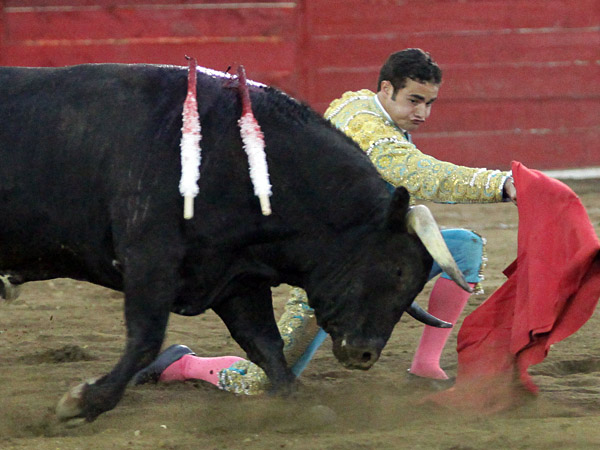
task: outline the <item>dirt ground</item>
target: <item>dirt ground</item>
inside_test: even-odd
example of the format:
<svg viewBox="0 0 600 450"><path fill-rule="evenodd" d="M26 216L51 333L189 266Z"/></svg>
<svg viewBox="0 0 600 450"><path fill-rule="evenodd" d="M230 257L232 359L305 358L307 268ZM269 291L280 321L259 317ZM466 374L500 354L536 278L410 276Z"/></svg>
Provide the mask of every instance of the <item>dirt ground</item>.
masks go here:
<svg viewBox="0 0 600 450"><path fill-rule="evenodd" d="M577 334L554 346L544 363L530 368L541 394L518 409L489 417L469 416L418 405L418 400L427 394L408 383L405 375L423 326L406 316L398 325L379 362L369 372L347 371L332 356L330 341L326 341L301 378L299 390L292 398L238 397L201 382L190 382L130 387L118 406L92 423L69 429L55 420L53 407L65 391L83 380L106 373L116 363L124 345L124 325L122 315L122 294L89 284L62 279L24 285L20 298L10 304L0 303L0 449L154 449L319 449L342 450L383 449L583 449L600 448L600 340L597 335L600 317L597 313ZM441 225L470 227L487 237L488 264L485 283L486 293L472 297L463 317L484 301L505 280L502 271L516 256L518 215L513 204L494 205L430 205ZM244 355L213 312L195 318L172 316L165 344L184 343L201 355ZM600 180L567 183L579 194L598 232L600 228ZM457 358L455 349L457 325L441 361L450 376L456 373ZM281 311L289 287L283 285L274 290L276 310ZM425 307L431 282L418 299Z"/></svg>

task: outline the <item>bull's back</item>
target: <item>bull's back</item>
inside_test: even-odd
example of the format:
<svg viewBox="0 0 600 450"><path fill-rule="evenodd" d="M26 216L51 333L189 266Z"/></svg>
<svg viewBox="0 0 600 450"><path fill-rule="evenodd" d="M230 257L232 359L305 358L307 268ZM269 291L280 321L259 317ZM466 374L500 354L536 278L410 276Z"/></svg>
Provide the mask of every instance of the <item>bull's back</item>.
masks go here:
<svg viewBox="0 0 600 450"><path fill-rule="evenodd" d="M0 68L0 270L6 267L39 267L47 271L47 266L75 268L80 264L94 266L109 262L113 252L114 209L140 208L140 192L147 188L150 193L156 177L173 177L177 163L165 161L164 152L172 146L174 140L171 121L177 116L169 99L161 100L156 67L117 65L88 65L63 68ZM173 185L176 191L177 181L161 180L167 185Z"/></svg>
<svg viewBox="0 0 600 450"><path fill-rule="evenodd" d="M164 221L165 233L182 227L181 222L181 198L179 194L181 115L187 85L185 68L161 66L100 64L58 68L0 68L0 271L10 265L35 266L41 260L74 268L108 266L114 256L115 240L128 233L130 238L137 229L140 239L148 239L141 221L157 229ZM248 175L248 167L237 124L241 111L237 84L219 76L198 75L198 101L202 127L202 160L199 197L195 200L198 213L194 221L195 244L210 242L213 246L242 248L250 242L278 241L281 235L303 235L307 229L322 236L358 221L374 210L373 202L389 195L381 178L360 149L339 131L332 128L312 111L281 94L268 89L251 88L253 110L265 134L266 150L273 191L273 217L263 218Z"/></svg>

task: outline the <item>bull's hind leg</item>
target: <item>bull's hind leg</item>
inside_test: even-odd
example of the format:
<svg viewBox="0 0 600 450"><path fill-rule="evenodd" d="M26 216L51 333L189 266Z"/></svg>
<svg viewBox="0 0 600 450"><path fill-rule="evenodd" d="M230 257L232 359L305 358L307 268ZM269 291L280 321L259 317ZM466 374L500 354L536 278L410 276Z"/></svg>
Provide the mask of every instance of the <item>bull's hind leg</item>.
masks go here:
<svg viewBox="0 0 600 450"><path fill-rule="evenodd" d="M124 354L110 373L98 379L84 383L70 390L60 401L56 411L59 419L73 423L93 420L102 413L114 408L121 398L129 381L136 373L154 360L158 354L163 342L171 306L180 286L177 270L179 266L178 259L172 253L172 249L162 248L162 259L150 259L145 255L135 254L126 260L137 262L125 265L125 315L127 334L127 340ZM149 261L144 264L138 261Z"/></svg>
<svg viewBox="0 0 600 450"><path fill-rule="evenodd" d="M230 297L213 308L225 323L233 337L247 354L248 358L263 369L269 379L271 392L282 394L289 394L294 388L295 377L287 365L283 352L283 342L276 323L273 311L270 288L266 285L247 290L242 294Z"/></svg>

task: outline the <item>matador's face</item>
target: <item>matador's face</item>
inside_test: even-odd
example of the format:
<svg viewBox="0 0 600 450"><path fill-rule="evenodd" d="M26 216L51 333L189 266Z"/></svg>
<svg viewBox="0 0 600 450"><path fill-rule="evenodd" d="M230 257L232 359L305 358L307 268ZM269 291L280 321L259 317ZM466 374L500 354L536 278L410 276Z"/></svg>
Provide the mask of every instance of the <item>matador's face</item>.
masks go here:
<svg viewBox="0 0 600 450"><path fill-rule="evenodd" d="M392 84L386 80L382 81L380 90L377 94L382 105L397 126L406 131L413 132L430 116L432 104L437 98L440 85L429 82L421 83L407 78L405 87L394 92Z"/></svg>

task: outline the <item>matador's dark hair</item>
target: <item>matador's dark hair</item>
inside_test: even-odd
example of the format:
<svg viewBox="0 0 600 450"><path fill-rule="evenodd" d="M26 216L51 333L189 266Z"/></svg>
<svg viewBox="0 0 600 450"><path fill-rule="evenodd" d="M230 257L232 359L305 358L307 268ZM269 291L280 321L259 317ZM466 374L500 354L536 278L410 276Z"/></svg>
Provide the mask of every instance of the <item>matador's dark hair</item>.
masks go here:
<svg viewBox="0 0 600 450"><path fill-rule="evenodd" d="M442 72L439 66L433 60L430 54L420 49L412 48L396 52L391 54L381 68L377 86L377 91L381 90L381 82L385 80L389 81L394 88L394 93L399 89L405 88L408 79L423 83L428 82L435 84L440 84L442 80Z"/></svg>

